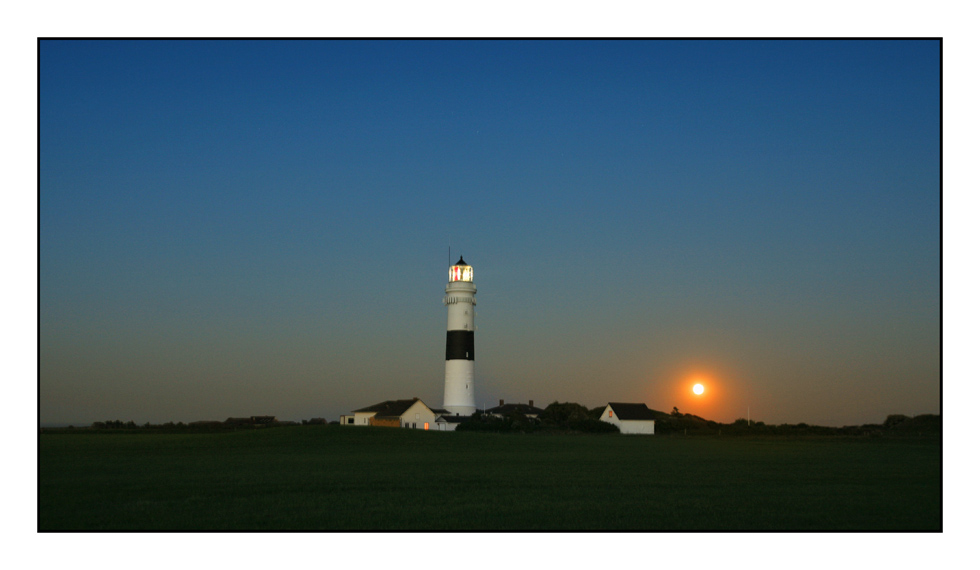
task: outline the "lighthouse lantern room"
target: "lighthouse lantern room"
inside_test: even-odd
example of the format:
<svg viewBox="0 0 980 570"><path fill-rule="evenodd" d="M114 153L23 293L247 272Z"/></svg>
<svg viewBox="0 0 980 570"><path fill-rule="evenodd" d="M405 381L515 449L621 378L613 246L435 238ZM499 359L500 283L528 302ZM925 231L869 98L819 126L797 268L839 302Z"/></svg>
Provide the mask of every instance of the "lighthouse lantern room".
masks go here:
<svg viewBox="0 0 980 570"><path fill-rule="evenodd" d="M473 268L465 263L460 256L460 261L456 264L450 267L449 278L449 282L461 281L472 282L473 280Z"/></svg>

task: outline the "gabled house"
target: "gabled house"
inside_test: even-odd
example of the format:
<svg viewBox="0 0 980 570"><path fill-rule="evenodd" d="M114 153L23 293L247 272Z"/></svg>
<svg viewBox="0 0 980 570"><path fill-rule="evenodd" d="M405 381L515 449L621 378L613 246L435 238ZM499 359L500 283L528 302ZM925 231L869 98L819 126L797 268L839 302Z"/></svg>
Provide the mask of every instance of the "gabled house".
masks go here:
<svg viewBox="0 0 980 570"><path fill-rule="evenodd" d="M435 422L436 430L439 431L455 431L460 424L471 419L470 416L462 416L447 413L443 414L437 414Z"/></svg>
<svg viewBox="0 0 980 570"><path fill-rule="evenodd" d="M353 411L353 416L342 416L342 425L397 427L416 429L429 429L434 425L436 417L434 412L418 398L408 400L399 400L387 401Z"/></svg>
<svg viewBox="0 0 980 570"><path fill-rule="evenodd" d="M655 434L655 413L643 403L608 403L600 416L600 420L618 426L622 434Z"/></svg>

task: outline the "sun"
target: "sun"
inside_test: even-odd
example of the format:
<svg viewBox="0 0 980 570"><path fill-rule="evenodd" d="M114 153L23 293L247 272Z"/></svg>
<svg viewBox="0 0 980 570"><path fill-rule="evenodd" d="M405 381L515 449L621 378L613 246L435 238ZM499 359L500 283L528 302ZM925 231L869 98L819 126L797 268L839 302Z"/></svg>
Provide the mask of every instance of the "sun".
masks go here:
<svg viewBox="0 0 980 570"><path fill-rule="evenodd" d="M693 391L695 395L700 395L704 392L704 388L702 384L698 383L700 384L695 384L693 387Z"/></svg>

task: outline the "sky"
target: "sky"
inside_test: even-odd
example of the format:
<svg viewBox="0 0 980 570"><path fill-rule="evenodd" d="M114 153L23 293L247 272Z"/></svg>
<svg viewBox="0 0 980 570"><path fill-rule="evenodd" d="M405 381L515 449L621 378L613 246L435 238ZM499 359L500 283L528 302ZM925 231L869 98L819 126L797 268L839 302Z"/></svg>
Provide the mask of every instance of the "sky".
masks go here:
<svg viewBox="0 0 980 570"><path fill-rule="evenodd" d="M442 303L450 254L473 265L477 289L476 396L478 406L507 402L577 402L592 408L611 402L645 402L651 409L692 413L709 419L844 425L879 423L888 415L941 412L941 43L927 40L539 41L41 41L39 48L39 422L84 424L111 419L158 423L269 414L288 420L338 416L384 400L419 397L432 407L442 406L446 310ZM707 388L699 398L690 389L696 381Z"/></svg>

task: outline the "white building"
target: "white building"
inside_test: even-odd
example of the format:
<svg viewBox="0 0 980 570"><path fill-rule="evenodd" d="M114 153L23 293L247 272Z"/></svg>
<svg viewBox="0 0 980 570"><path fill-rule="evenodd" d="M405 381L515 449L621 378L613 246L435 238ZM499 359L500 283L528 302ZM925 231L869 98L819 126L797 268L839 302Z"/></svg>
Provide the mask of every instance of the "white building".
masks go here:
<svg viewBox="0 0 980 570"><path fill-rule="evenodd" d="M353 415L341 415L340 425L400 427L429 430L452 431L476 411L474 373L475 349L474 345L476 289L473 283L473 269L460 257L459 262L449 267L449 281L445 289L444 303L448 308L444 396L444 409L431 409L418 399L387 401L353 411Z"/></svg>
<svg viewBox="0 0 980 570"><path fill-rule="evenodd" d="M642 403L608 403L600 416L600 420L617 426L622 434L655 434L655 413Z"/></svg>
<svg viewBox="0 0 980 570"><path fill-rule="evenodd" d="M445 414L437 414L435 422L436 430L439 431L455 431L459 424L465 421L469 420L469 416L461 416Z"/></svg>
<svg viewBox="0 0 980 570"><path fill-rule="evenodd" d="M353 416L347 415L341 417L341 425L397 427L426 430L435 428L436 414L421 399L415 398L410 400L401 400L387 401L353 411Z"/></svg>
<svg viewBox="0 0 980 570"><path fill-rule="evenodd" d="M474 367L475 355L474 335L475 327L475 295L477 291L473 281L473 268L460 258L459 262L449 268L449 282L445 289L444 303L448 308L444 396L443 408L451 415L468 416L476 412Z"/></svg>

